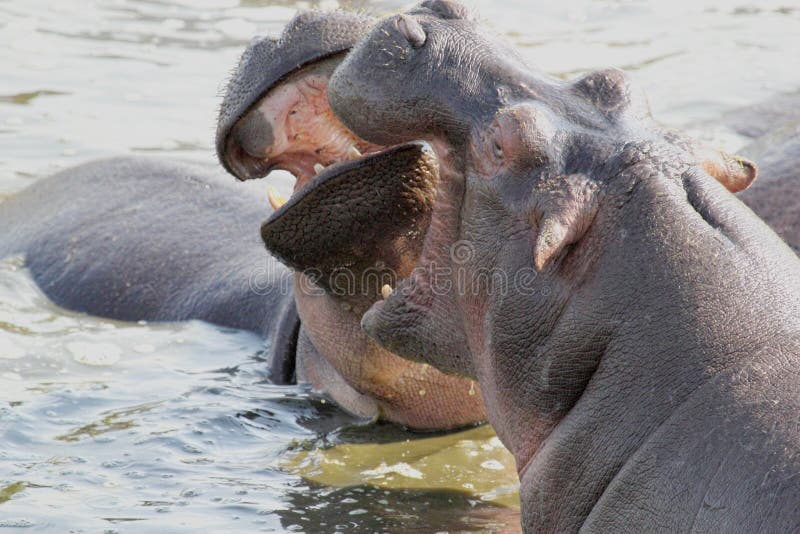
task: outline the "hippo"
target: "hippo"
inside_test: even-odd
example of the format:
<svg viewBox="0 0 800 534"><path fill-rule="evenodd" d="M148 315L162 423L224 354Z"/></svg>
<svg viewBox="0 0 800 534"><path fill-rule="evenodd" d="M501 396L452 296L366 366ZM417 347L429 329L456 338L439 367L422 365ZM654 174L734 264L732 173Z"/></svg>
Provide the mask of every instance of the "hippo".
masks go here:
<svg viewBox="0 0 800 534"><path fill-rule="evenodd" d="M0 239L0 254L26 254L28 267L43 291L61 306L122 320L170 320L201 319L225 326L250 330L269 339L270 378L277 383L289 383L297 377L332 397L347 410L370 417L380 416L416 428L452 428L485 418L479 388L472 382L444 376L429 367L399 360L358 331L359 311L377 291L381 277L390 282L396 274L379 257L355 256L353 249L336 258L351 242L323 252L326 272L359 261L362 274L375 272L375 283L356 298L341 299L335 290L306 299L302 320L285 284L289 271L264 252L260 241L248 238L254 216L263 217L262 199L251 192L232 188L223 176L202 166L144 158L117 158L70 169L36 185L0 206L0 223L9 230ZM309 74L312 88L317 79L325 81L350 48L371 26L373 20L344 13L297 16L280 40L258 39L249 46L229 87L220 115L218 150L223 165L238 177L251 178L275 168L285 168L300 175L319 164L336 162L339 155L310 161L304 168L291 166L297 151L278 163L258 152L271 144L258 127L264 124L253 110L277 94L278 98L292 95L292 81ZM395 234L381 253L390 257L389 265L408 267L413 254L401 259L393 252L410 248L409 238L422 232L420 223L401 218L385 221L385 228L404 226L403 235ZM318 233L316 243L287 239L270 245L288 247L277 257L298 268L314 264L290 255L311 251L343 235ZM386 156L419 157L410 172L434 175L429 152L422 145L413 145L371 161L386 162ZM421 188L389 190L401 204ZM369 153L378 147L352 135L352 145ZM279 224L262 237L280 240ZM382 266L377 272L364 265L369 259ZM319 329L318 340L319 351L309 337ZM282 201L272 193L269 201L277 208ZM404 204L413 211L421 207L415 203ZM255 171L247 165L270 165ZM294 273L302 282L310 274ZM379 293L386 294L389 284L383 284ZM360 158L361 154L348 153L347 158ZM384 215L380 210L361 213ZM429 218L430 202L423 210ZM295 361L302 362L296 374ZM305 195L306 206L313 195ZM244 149L257 153L252 158Z"/></svg>
<svg viewBox="0 0 800 534"><path fill-rule="evenodd" d="M138 157L123 157L92 162L65 170L40 181L0 205L0 257L22 255L35 282L54 303L66 308L119 320L175 321L199 319L227 327L252 331L266 339L270 380L278 384L305 382L359 418L386 420L418 430L451 429L482 422L485 418L480 389L471 380L443 374L426 364L413 363L389 353L360 331L360 315L348 315L346 302L330 302L315 286L307 291L294 288L293 272L267 253L257 227L271 211L263 194L216 169L185 162ZM220 114L220 139L241 140L248 127L247 110L260 102L290 99L298 89L314 92L314 84L331 73L330 59L343 56L374 23L372 19L352 13L305 13L295 16L279 39L256 39L248 47L232 80ZM397 235L395 240L382 242L380 247L338 239L335 249L316 249L319 268L351 267L355 260L395 265L417 261L409 235ZM431 196L436 192L428 176L437 170L424 162L433 155L418 143L380 156L383 172L397 174L398 184L419 175L419 186L408 191ZM384 220L386 227L413 229L416 219L397 210ZM325 244L335 226L335 212L318 230L317 244ZM295 305L295 292L317 301L309 308ZM408 190L385 190L387 200ZM246 149L258 140L247 139Z"/></svg>
<svg viewBox="0 0 800 534"><path fill-rule="evenodd" d="M436 194L414 269L382 293L362 316L362 329L394 354L480 382L489 420L516 460L521 486L523 531L792 531L800 524L800 260L781 238L731 193L745 189L755 178L755 166L743 159L708 150L683 135L662 128L650 117L645 100L622 70L604 69L570 81L556 80L529 67L516 52L481 27L459 3L446 0L431 0L408 12L383 20L346 56L327 82L327 100L339 123L332 134L381 146L381 153L329 166L261 228L265 241L286 263L309 263L290 242L303 238L302 222L316 216L303 196L374 157L424 141L437 160ZM358 228L375 199L367 184L348 182L348 191L361 193L364 211L349 210ZM361 178L384 188L384 177L362 173ZM420 211L428 210L427 195L416 195ZM292 234L284 240L275 233L276 225ZM333 278L324 273L318 278L329 288Z"/></svg>

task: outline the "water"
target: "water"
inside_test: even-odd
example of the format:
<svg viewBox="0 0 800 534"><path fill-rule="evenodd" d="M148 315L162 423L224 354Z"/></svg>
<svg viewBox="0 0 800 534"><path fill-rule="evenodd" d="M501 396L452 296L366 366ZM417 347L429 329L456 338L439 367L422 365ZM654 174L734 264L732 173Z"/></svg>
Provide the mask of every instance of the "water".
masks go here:
<svg viewBox="0 0 800 534"><path fill-rule="evenodd" d="M509 459L486 430L408 442L414 436L390 425L363 425L310 395L301 387L276 387L265 382L262 341L251 335L196 322L162 325L121 323L77 314L52 306L31 282L19 257L0 261L0 525L8 531L90 532L413 531L512 531L517 520ZM149 153L213 163L212 143L218 95L241 50L254 33L278 33L297 7L336 8L337 3L245 0L59 0L0 0L0 199L57 170L92 158L125 153ZM716 122L728 111L800 87L800 71L789 64L800 55L800 4L795 0L593 1L485 0L472 3L492 27L518 46L531 62L554 75L570 77L593 68L614 65L628 69L648 93L656 117L670 125L686 128L706 140L735 151L746 141ZM382 14L408 4L389 0L375 3L352 1L345 5Z"/></svg>

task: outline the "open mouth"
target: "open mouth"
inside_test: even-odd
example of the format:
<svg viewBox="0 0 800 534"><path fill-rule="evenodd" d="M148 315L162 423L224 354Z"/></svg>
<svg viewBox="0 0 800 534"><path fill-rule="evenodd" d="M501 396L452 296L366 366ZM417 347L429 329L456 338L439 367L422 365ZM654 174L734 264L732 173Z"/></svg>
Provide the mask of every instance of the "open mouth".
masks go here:
<svg viewBox="0 0 800 534"><path fill-rule="evenodd" d="M269 89L234 125L228 133L222 158L225 165L240 180L265 177L271 170L280 169L288 171L296 177L295 192L299 191L317 174L326 167L339 162L359 159L365 155L378 152L383 148L360 139L341 124L328 105L326 93L328 77L344 57L338 55L302 68L276 86Z"/></svg>
<svg viewBox="0 0 800 534"><path fill-rule="evenodd" d="M341 123L330 108L326 94L328 79L343 58L341 54L303 67L269 89L227 132L221 157L225 166L241 180L261 178L276 168L290 172L296 179L291 197L287 200L271 188L267 199L275 211L262 223L261 233L266 246L277 258L298 271L314 270L321 274L314 280L326 289L336 289L331 278L335 272L347 269L357 276L369 269L380 268L379 283L359 283L345 289L373 301L387 295L395 280L408 275L418 258L430 219L438 183L438 163L434 152L427 144L417 141L391 146L380 146L360 138Z"/></svg>
<svg viewBox="0 0 800 534"><path fill-rule="evenodd" d="M296 177L295 193L306 186L313 177L330 165L360 158L380 151L384 148L364 141L345 128L334 115L328 104L326 94L328 77L342 57L336 56L303 68L269 90L233 127L227 136L223 158L229 169L241 180L265 177L271 170L280 169L288 171Z"/></svg>

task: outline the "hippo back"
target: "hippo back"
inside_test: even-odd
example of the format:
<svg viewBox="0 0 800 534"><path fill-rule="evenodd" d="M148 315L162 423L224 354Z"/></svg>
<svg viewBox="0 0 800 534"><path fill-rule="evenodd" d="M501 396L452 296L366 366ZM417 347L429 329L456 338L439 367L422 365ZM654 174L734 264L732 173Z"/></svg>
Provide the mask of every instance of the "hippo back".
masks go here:
<svg viewBox="0 0 800 534"><path fill-rule="evenodd" d="M118 158L93 162L68 169L38 183L0 204L0 256L24 255L28 269L44 293L57 304L78 311L121 320L173 320L198 319L264 334L270 330L270 320L291 298L291 284L286 270L266 253L260 239L258 225L268 208L250 191L221 174L198 165L142 158Z"/></svg>

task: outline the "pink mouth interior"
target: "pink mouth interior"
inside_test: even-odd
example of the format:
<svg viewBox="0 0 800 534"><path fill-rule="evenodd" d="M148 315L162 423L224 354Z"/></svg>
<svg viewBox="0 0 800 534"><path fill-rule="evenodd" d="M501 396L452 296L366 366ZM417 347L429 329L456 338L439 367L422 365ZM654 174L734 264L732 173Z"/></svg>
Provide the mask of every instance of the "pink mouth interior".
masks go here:
<svg viewBox="0 0 800 534"><path fill-rule="evenodd" d="M326 167L339 162L358 158L352 147L364 156L381 151L384 147L370 143L358 137L350 131L337 119L328 105L326 93L328 77L320 73L295 76L271 90L250 113L258 113L268 122L272 130L272 143L258 154L254 154L249 150L251 156L261 157L268 161L271 169L281 169L292 173L297 179L294 188L295 193L305 187L317 173L314 167L318 164Z"/></svg>

